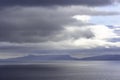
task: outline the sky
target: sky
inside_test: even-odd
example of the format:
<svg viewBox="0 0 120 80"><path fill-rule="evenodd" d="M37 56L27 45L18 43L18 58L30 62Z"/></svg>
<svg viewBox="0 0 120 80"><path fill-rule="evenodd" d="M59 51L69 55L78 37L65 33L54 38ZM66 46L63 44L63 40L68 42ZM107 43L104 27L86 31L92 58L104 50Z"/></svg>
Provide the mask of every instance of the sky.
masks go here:
<svg viewBox="0 0 120 80"><path fill-rule="evenodd" d="M120 0L0 0L0 59L5 59L19 57L29 55L67 55L80 57L86 55L88 56L93 55L114 54L120 54L120 25L119 21L120 17Z"/></svg>

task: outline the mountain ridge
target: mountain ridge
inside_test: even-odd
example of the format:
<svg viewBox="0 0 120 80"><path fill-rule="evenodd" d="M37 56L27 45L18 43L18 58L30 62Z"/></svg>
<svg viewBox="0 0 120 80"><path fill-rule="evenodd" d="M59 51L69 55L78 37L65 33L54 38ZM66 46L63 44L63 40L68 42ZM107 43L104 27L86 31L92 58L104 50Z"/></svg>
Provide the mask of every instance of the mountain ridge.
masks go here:
<svg viewBox="0 0 120 80"><path fill-rule="evenodd" d="M3 60L2 58L2 61L35 61L48 60L78 60L75 58L71 57L68 55L39 55L41 56L35 55L30 55L26 56L14 58L6 59Z"/></svg>
<svg viewBox="0 0 120 80"><path fill-rule="evenodd" d="M116 54L118 55L105 55L95 56L82 58L79 60L120 60L120 55Z"/></svg>
<svg viewBox="0 0 120 80"><path fill-rule="evenodd" d="M92 61L98 60L102 60L100 61L105 60L109 60L107 61L112 60L120 60L120 55L102 55L89 57L79 58L72 57L68 55L39 55L41 56L35 55L29 55L21 57L6 59L0 59L0 61L10 61L8 62L13 61L44 61L49 60L47 61L53 60L57 60L55 61L62 60L68 60L81 61L88 60L89 61L94 60Z"/></svg>

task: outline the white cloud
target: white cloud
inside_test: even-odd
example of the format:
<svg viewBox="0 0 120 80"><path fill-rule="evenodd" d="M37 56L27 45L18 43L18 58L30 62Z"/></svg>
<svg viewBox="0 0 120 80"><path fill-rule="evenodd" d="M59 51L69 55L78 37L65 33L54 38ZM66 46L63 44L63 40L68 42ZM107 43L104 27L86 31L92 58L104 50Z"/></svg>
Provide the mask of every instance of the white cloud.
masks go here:
<svg viewBox="0 0 120 80"><path fill-rule="evenodd" d="M117 35L114 31L114 29L110 29L110 28L104 25L94 25L92 26L88 26L94 34L96 39L101 39L99 40L104 39L104 40L107 39L113 38L117 37Z"/></svg>
<svg viewBox="0 0 120 80"><path fill-rule="evenodd" d="M76 15L72 17L75 18L73 19L79 20L83 22L88 22L91 18L91 16L85 15Z"/></svg>
<svg viewBox="0 0 120 80"><path fill-rule="evenodd" d="M66 27L66 31L64 32L63 33L64 36L67 35L70 37L62 41L58 42L60 44L57 44L62 46L60 47L73 48L81 48L79 49L86 48L92 48L103 47L107 48L112 47L120 47L120 42L110 42L109 39L113 39L119 36L118 35L118 34L114 32L114 29L112 29L104 25L89 25L91 26L83 27L77 27L79 26L75 27ZM88 33L87 35L89 34L88 31L85 30L90 30L92 34L93 32L94 36L95 37L88 38L84 38L86 37L80 36L86 33ZM76 36L77 36L77 38L73 38Z"/></svg>

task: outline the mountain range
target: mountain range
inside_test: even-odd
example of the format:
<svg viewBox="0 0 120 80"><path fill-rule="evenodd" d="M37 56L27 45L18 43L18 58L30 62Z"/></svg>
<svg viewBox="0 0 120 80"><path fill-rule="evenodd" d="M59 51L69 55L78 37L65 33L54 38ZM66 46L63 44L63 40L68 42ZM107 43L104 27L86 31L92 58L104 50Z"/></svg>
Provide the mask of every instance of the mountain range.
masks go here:
<svg viewBox="0 0 120 80"><path fill-rule="evenodd" d="M26 56L14 58L6 59L0 59L0 61L30 61L28 62L33 61L44 61L49 60L47 61L54 60L56 61L61 60L71 60L80 61L83 60L81 61L86 60L90 60L88 61L95 60L120 60L120 55L105 55L95 56L89 57L79 58L75 58L68 55L40 55L42 56L34 55L30 55Z"/></svg>
<svg viewBox="0 0 120 80"><path fill-rule="evenodd" d="M0 60L1 61L37 61L50 60L78 60L75 58L73 58L68 55L39 55L41 56L35 55L29 55L27 56L20 57L7 59L2 60L4 59Z"/></svg>
<svg viewBox="0 0 120 80"><path fill-rule="evenodd" d="M99 55L101 56L97 56L89 57L82 58L79 60L120 60L120 55Z"/></svg>

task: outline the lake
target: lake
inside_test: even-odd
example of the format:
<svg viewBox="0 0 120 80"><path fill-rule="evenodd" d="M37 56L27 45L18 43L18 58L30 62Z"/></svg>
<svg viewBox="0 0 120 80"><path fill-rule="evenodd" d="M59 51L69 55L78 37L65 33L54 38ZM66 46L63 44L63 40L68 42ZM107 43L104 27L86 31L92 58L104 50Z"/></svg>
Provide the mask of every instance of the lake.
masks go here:
<svg viewBox="0 0 120 80"><path fill-rule="evenodd" d="M120 80L120 62L118 61L58 61L54 62L54 61L52 62L48 62L30 63L1 63L0 68L0 80Z"/></svg>

